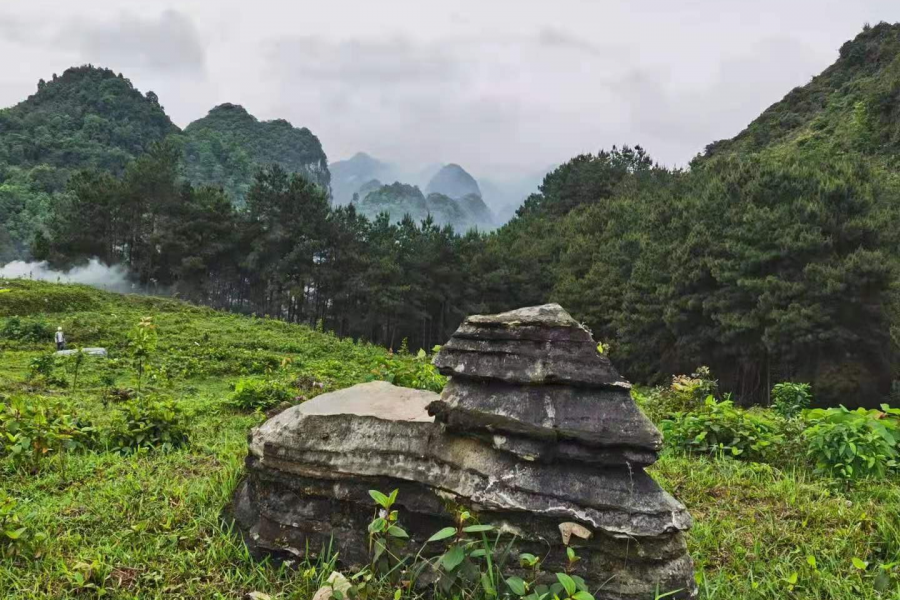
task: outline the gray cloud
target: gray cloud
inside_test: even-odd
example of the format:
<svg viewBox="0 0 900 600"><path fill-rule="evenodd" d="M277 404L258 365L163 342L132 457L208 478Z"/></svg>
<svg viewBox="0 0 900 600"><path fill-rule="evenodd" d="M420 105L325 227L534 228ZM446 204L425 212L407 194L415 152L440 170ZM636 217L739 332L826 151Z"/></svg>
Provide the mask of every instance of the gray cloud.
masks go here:
<svg viewBox="0 0 900 600"><path fill-rule="evenodd" d="M766 108L780 99L795 87L804 85L828 63L831 53L817 52L799 41L779 37L766 39L747 49L746 53L723 60L710 83L703 86L679 86L672 73L664 70L638 69L630 71L613 87L628 106L633 130L661 148L666 157L677 152L683 156L692 148L697 152L713 141L735 135Z"/></svg>
<svg viewBox="0 0 900 600"><path fill-rule="evenodd" d="M582 39L565 31L550 27L539 30L537 38L539 43L547 47L554 48L561 48L581 51L596 55L603 54L609 50L601 45L595 44Z"/></svg>
<svg viewBox="0 0 900 600"><path fill-rule="evenodd" d="M112 21L76 21L69 26L60 30L57 37L59 43L73 46L84 60L101 64L106 64L113 60L123 69L136 69L174 73L199 74L204 72L206 59L204 47L200 40L198 31L190 18L175 10L165 10L156 17L143 18L124 13Z"/></svg>
<svg viewBox="0 0 900 600"><path fill-rule="evenodd" d="M426 84L456 76L457 62L440 47L416 44L408 38L397 36L386 39L331 41L316 37L283 38L274 43L269 52L270 59L284 67L284 71L307 81L344 84L349 86L364 85L390 86L408 84Z"/></svg>
<svg viewBox="0 0 900 600"><path fill-rule="evenodd" d="M241 103L261 119L285 118L318 134L330 159L345 158L360 150L414 168L431 163L457 162L475 174L499 178L558 164L577 154L624 143L644 145L659 161L682 165L713 140L735 135L765 108L833 62L842 43L858 34L864 22L900 21L900 2L885 0L756 0L693 0L689 2L606 0L556 0L551 11L539 0L459 0L446 4L406 0L332 0L314 5L288 0L161 0L125 3L120 0L1 0L0 56L12 57L0 71L0 106L9 106L33 93L38 79L88 61L123 72L142 91L153 89L177 124L184 126L221 102Z"/></svg>

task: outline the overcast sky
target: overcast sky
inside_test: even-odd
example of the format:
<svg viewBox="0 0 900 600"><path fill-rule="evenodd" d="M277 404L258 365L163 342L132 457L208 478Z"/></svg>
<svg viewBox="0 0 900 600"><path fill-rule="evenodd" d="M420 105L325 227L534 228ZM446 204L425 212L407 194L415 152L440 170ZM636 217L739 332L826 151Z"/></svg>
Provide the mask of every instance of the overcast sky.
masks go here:
<svg viewBox="0 0 900 600"><path fill-rule="evenodd" d="M365 0L177 0L1 0L0 5L0 107L11 106L35 91L37 79L88 62L124 73L140 91L155 90L171 118L182 127L222 102L240 103L261 119L284 118L318 135L331 162L362 150L409 167L456 161L479 176L524 173L615 144L640 144L665 165L683 165L712 140L733 136L765 108L833 62L842 43L856 35L866 22L900 21L900 2L893 0L660 0L624 1L578 0Z"/></svg>

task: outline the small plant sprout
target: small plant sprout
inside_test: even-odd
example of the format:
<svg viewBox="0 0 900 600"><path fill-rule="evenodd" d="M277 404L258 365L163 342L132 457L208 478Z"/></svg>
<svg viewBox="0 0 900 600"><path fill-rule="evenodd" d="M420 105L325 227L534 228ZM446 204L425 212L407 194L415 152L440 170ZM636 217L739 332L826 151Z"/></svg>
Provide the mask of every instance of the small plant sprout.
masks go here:
<svg viewBox="0 0 900 600"><path fill-rule="evenodd" d="M369 493L378 507L374 517L368 527L369 537L369 551L372 556L372 571L388 574L395 570L394 568L401 560L398 556L409 537L406 531L398 525L399 513L393 507L398 495L398 490L394 489L388 496L376 490L370 490Z"/></svg>
<svg viewBox="0 0 900 600"><path fill-rule="evenodd" d="M129 335L129 344L132 360L138 375L138 390L140 390L146 364L156 350L158 343L158 335L154 324L151 317L143 317L140 321L132 330Z"/></svg>

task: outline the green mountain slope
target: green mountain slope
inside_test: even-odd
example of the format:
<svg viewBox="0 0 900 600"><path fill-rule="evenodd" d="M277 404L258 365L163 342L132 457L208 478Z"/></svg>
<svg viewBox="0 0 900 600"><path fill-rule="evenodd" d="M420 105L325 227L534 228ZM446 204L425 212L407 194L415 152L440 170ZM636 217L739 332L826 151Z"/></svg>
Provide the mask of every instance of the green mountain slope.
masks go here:
<svg viewBox="0 0 900 600"><path fill-rule="evenodd" d="M858 36L841 47L838 60L808 84L794 89L781 100L770 107L734 138L715 142L706 147L705 158L726 154L745 154L763 151L784 153L799 150L823 150L833 152L858 152L876 156L893 165L900 147L900 24L881 23L873 27L866 27Z"/></svg>
<svg viewBox="0 0 900 600"><path fill-rule="evenodd" d="M144 151L148 145L178 130L165 113L153 91L142 95L129 80L109 70L88 65L69 69L49 82L39 81L37 93L15 106L0 111L0 163L12 167L26 169L41 165L62 169L93 167L121 173L127 161Z"/></svg>
<svg viewBox="0 0 900 600"><path fill-rule="evenodd" d="M69 69L49 82L39 81L37 92L15 106L0 110L0 263L23 255L43 217L54 202L54 195L64 189L70 174L77 169L94 168L121 174L127 163L153 143L179 131L165 113L154 93L141 94L122 74L88 65Z"/></svg>
<svg viewBox="0 0 900 600"><path fill-rule="evenodd" d="M277 163L287 171L299 173L328 189L331 179L325 154L317 137L308 128L295 128L286 120L260 121L241 106L232 104L223 104L212 109L207 116L191 123L184 132L185 175L195 184L221 185L239 205L243 203L257 169L262 166Z"/></svg>

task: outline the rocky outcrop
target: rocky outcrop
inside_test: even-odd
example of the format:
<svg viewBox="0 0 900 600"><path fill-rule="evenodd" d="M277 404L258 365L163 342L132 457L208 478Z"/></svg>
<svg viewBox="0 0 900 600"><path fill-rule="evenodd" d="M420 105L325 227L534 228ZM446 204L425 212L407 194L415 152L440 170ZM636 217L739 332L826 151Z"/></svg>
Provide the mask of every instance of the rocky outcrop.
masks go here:
<svg viewBox="0 0 900 600"><path fill-rule="evenodd" d="M293 556L334 543L347 567L367 564L367 527L374 511L368 490L399 491L397 507L415 550L433 533L452 522L454 505L476 510L480 520L514 535L515 551L545 556L545 571L561 570L566 561L561 532L580 527L587 538L571 537L582 559L577 568L597 599L617 600L653 598L656 591L682 590L677 597L689 597L693 589L692 566L682 534L691 524L685 508L660 488L642 469L654 461L661 442L659 433L630 400L628 385L598 350L589 333L556 304L489 316L469 317L434 360L441 371L453 377L441 396L375 382L324 395L282 412L251 432L247 476L236 493L233 511L250 544L258 551Z"/></svg>

